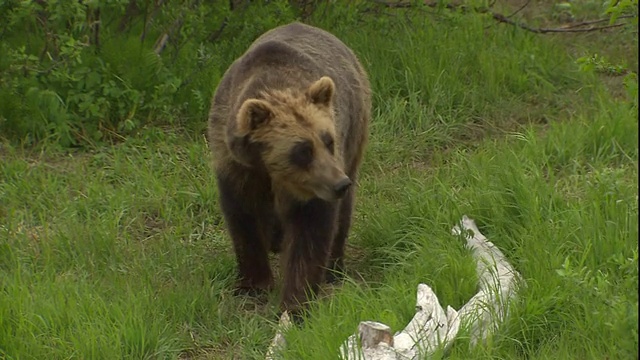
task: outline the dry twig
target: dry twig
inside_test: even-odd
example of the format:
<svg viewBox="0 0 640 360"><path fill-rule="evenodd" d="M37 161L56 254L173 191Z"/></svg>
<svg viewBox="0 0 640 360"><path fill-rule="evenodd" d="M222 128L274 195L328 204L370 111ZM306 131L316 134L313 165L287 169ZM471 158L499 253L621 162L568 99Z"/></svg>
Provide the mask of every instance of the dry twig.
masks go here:
<svg viewBox="0 0 640 360"><path fill-rule="evenodd" d="M540 34L553 33L569 33L588 32L602 30L623 26L626 24L621 23L603 26L593 26L585 28L577 28L578 25L572 27L554 28L535 28L528 25L524 23L512 20L501 14L487 11L495 20L501 23L509 24L531 32Z"/></svg>
<svg viewBox="0 0 640 360"><path fill-rule="evenodd" d="M529 0L524 5L508 16L491 10L492 3L487 7L471 9L479 14L488 14L499 23L503 23L518 27L524 30L538 34L557 33L576 33L597 31L620 27L625 25L625 23L618 23L600 26L583 27L583 26L596 24L610 21L610 19L600 19L571 24L556 28L549 28L533 27L525 23L510 19L515 15L524 9L531 2ZM410 8L415 6L412 2L404 1L371 0L372 2L389 8L402 9ZM440 4L434 1L425 1L424 6L433 8L441 6L451 10L469 10L470 8L463 4L450 3L444 4ZM618 19L630 18L635 17L635 15L621 15Z"/></svg>

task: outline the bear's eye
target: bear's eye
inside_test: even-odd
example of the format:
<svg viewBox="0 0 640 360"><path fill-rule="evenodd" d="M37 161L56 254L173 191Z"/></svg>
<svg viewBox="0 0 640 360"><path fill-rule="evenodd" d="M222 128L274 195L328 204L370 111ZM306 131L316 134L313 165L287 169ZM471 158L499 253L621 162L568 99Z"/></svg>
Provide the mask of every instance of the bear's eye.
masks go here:
<svg viewBox="0 0 640 360"><path fill-rule="evenodd" d="M292 164L302 168L305 168L309 166L313 160L313 147L311 141L304 141L296 144L292 149L290 155L290 160Z"/></svg>
<svg viewBox="0 0 640 360"><path fill-rule="evenodd" d="M321 137L324 144L328 150L331 154L334 154L334 147L335 149L334 141L333 137L329 134L328 133L324 133Z"/></svg>

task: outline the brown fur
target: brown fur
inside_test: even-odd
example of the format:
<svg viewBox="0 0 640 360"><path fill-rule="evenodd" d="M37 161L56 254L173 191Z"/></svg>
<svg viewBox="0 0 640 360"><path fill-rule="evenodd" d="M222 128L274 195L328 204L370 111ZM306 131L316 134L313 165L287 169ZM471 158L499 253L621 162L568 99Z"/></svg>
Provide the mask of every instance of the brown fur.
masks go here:
<svg viewBox="0 0 640 360"><path fill-rule="evenodd" d="M369 81L365 72L353 52L334 36L320 29L298 23L294 23L271 30L259 37L242 56L233 63L224 75L215 93L209 118L208 140L213 153L221 206L236 254L240 289L269 289L274 283L267 256L268 251L278 251L283 244L282 267L285 275L281 304L284 310L297 311L309 300L308 291L314 292L325 277L325 267L341 271L345 242L350 228L355 189L350 183L355 181L367 140L371 106Z"/></svg>

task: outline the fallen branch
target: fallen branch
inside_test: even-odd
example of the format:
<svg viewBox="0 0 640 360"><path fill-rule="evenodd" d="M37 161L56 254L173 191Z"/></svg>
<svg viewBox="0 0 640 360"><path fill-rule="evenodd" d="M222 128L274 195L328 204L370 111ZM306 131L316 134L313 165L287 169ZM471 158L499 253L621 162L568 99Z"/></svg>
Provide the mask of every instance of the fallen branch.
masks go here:
<svg viewBox="0 0 640 360"><path fill-rule="evenodd" d="M559 28L536 28L528 26L527 24L510 19L503 15L498 13L494 13L490 11L487 11L494 19L501 23L504 23L516 26L520 28L531 32L540 34L553 33L570 33L589 32L602 30L614 28L626 25L623 23L601 26L594 26L586 28L577 28L578 25ZM607 21L609 19L602 19L600 20L596 20L594 23Z"/></svg>
<svg viewBox="0 0 640 360"><path fill-rule="evenodd" d="M599 23L608 22L611 20L607 18L605 19L600 19L588 21L584 21L565 25L563 28L574 28L583 26L596 24ZM622 19L635 17L635 15L622 15L617 17L617 19Z"/></svg>
<svg viewBox="0 0 640 360"><path fill-rule="evenodd" d="M284 334L291 325L292 324L288 314L285 310L279 319L279 323L276 332L276 334L269 347L266 356L266 360L277 360L277 352L283 350L286 345L286 339L284 338Z"/></svg>
<svg viewBox="0 0 640 360"><path fill-rule="evenodd" d="M164 33L156 42L154 46L154 50L155 54L159 56L166 46L170 38L168 33Z"/></svg>
<svg viewBox="0 0 640 360"><path fill-rule="evenodd" d="M374 3L390 8L399 8L397 9L405 8L403 9L415 7L414 1L394 1L374 0L370 0ZM441 3L429 1L424 1L423 5L429 7L433 8L438 7L444 7L448 9L465 9L468 7L464 4L450 3Z"/></svg>
<svg viewBox="0 0 640 360"><path fill-rule="evenodd" d="M529 4L531 0L527 0L523 5L507 17L510 18L514 16L526 8Z"/></svg>
<svg viewBox="0 0 640 360"><path fill-rule="evenodd" d="M620 27L626 25L625 23L619 23L600 26L592 26L584 28L583 26L606 22L611 19L600 19L565 25L557 28L543 28L533 27L521 22L511 19L516 14L523 10L530 3L528 1L513 13L507 16L503 14L492 11L491 6L492 4L487 7L473 8L463 4L451 3L441 4L436 1L424 1L423 5L430 8L444 7L450 10L461 10L466 11L470 9L480 14L489 14L492 18L498 22L515 26L527 31L539 34L556 33L575 33L590 32ZM413 2L405 1L395 1L371 0L373 3L390 8L401 9L411 8L416 6ZM636 15L621 15L617 19L637 17Z"/></svg>
<svg viewBox="0 0 640 360"><path fill-rule="evenodd" d="M154 46L154 51L158 57L165 48L169 41L169 40L173 41L174 34L179 33L181 28L184 24L184 18L188 10L191 10L191 7L195 4L191 4L188 8L183 10L177 17L167 31L166 31L159 37ZM160 1L159 6L163 4Z"/></svg>
<svg viewBox="0 0 640 360"><path fill-rule="evenodd" d="M446 310L442 308L437 297L431 288L425 284L419 284L417 291L416 314L403 330L393 335L387 325L372 321L364 321L359 324L357 333L350 336L340 348L341 357L348 360L362 359L374 360L418 359L433 354L440 349L446 350L452 343L461 328L467 329L473 346L487 338L505 318L508 312L509 301L515 296L520 276L506 260L502 252L479 231L473 220L463 215L462 222L451 230L454 235L465 235L466 243L477 263L476 269L479 277L479 291L458 311L448 306ZM283 313L276 334L267 353L267 360L275 360L277 351L282 351L286 345L283 333L290 325L288 315Z"/></svg>
<svg viewBox="0 0 640 360"><path fill-rule="evenodd" d="M142 44L146 38L148 28L151 23L159 12L161 8L164 4L164 0L159 0L154 2L154 7L151 13L148 12L148 3L144 10L143 27L142 32L139 38Z"/></svg>
<svg viewBox="0 0 640 360"><path fill-rule="evenodd" d="M340 349L341 357L347 360L354 360L358 359L373 360L416 359L420 355L434 354L439 348L447 348L452 342L460 329L460 318L453 308L447 307L446 311L442 308L437 297L431 288L425 284L418 284L416 314L404 329L392 336L390 328L384 324L366 321L360 323L358 334L354 334L349 337ZM385 326L388 333L384 336L378 335L378 339L388 337L392 339L388 342L378 341L369 337L372 332L364 329L370 328L372 323L380 327Z"/></svg>
<svg viewBox="0 0 640 360"><path fill-rule="evenodd" d="M496 326L505 320L510 300L515 297L520 275L506 259L503 253L479 231L474 221L466 216L462 217L461 227L457 226L452 229L453 233L457 235L470 230L474 235L467 235L467 247L472 250L472 255L477 263L476 270L479 277L479 292L458 311L459 318L470 324L471 345L475 345L479 341L483 340L494 331Z"/></svg>

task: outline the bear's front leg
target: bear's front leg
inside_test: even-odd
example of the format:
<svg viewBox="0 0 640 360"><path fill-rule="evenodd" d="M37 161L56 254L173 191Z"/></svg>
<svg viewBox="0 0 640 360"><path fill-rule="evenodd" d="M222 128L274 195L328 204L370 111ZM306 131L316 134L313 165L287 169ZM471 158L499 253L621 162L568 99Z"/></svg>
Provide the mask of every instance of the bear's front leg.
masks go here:
<svg viewBox="0 0 640 360"><path fill-rule="evenodd" d="M327 263L336 227L336 205L319 199L314 199L308 202L295 204L289 208L283 221L286 251L283 255L281 268L284 269L284 280L281 307L294 315L300 312L308 301L311 295L317 291L319 283L323 282Z"/></svg>
<svg viewBox="0 0 640 360"><path fill-rule="evenodd" d="M218 175L218 184L221 208L232 240L238 267L238 290L243 293L253 293L270 289L273 284L273 278L268 259L268 253L262 238L259 220L242 206L242 197L237 194L237 190L233 183L225 177Z"/></svg>
<svg viewBox="0 0 640 360"><path fill-rule="evenodd" d="M337 229L333 243L328 266L328 270L326 273L326 281L329 283L335 283L343 279L345 270L344 265L344 252L345 246L349 233L351 225L354 202L354 188L350 188L340 202L339 208L339 212L337 220Z"/></svg>

